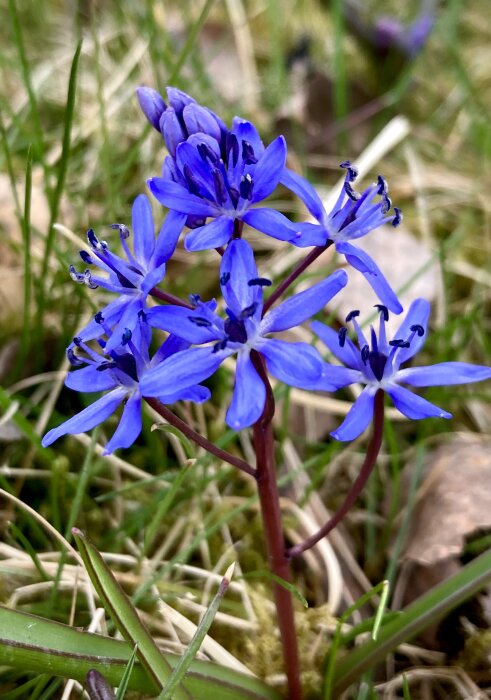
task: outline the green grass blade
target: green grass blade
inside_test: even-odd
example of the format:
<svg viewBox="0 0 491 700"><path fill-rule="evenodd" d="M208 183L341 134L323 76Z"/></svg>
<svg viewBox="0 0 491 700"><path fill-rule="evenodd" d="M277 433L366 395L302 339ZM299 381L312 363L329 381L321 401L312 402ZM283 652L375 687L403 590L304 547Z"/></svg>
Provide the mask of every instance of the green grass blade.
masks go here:
<svg viewBox="0 0 491 700"><path fill-rule="evenodd" d="M73 528L72 533L76 541L89 576L108 613L124 638L131 643L132 647L137 646L138 658L159 687L163 689L171 674L171 668L146 628L141 622L135 609L118 582L104 561L100 553L81 530ZM189 700L189 694L183 688L176 688L174 694L176 700Z"/></svg>
<svg viewBox="0 0 491 700"><path fill-rule="evenodd" d="M185 63L195 44L200 31L204 24L214 2L214 0L206 0L202 10L198 18L192 27L190 28L186 42L178 58L168 79L168 85L174 85L179 78L181 70Z"/></svg>
<svg viewBox="0 0 491 700"><path fill-rule="evenodd" d="M200 622L185 652L181 657L164 689L158 697L158 700L172 700L176 688L183 679L187 671L199 650L212 623L218 610L219 605L229 586L232 577L235 564L231 564L221 581L218 590Z"/></svg>
<svg viewBox="0 0 491 700"><path fill-rule="evenodd" d="M449 579L435 587L415 601L397 616L381 628L377 640L370 640L351 652L335 666L333 680L333 695L337 695L347 688L365 672L380 662L401 643L409 641L425 628L438 620L469 598L477 593L491 582L491 550L474 560Z"/></svg>
<svg viewBox="0 0 491 700"><path fill-rule="evenodd" d="M22 368L28 352L31 331L30 327L32 278L31 261L31 207L32 185L32 150L30 145L28 151L26 165L24 211L21 223L23 254L23 274L24 278L23 291L23 323L20 350L17 362L17 371Z"/></svg>
<svg viewBox="0 0 491 700"><path fill-rule="evenodd" d="M119 686L133 651L128 643L97 634L92 634L46 619L0 606L0 665L16 668L24 673L28 669L33 673L53 675L75 679L83 683L88 672L93 669L101 673L112 686ZM194 660L185 680L194 700L280 700L278 693L257 679L205 661ZM151 695L157 695L157 685L140 664L135 663L128 682L128 689ZM171 668L178 662L178 657L171 654L164 654Z"/></svg>
<svg viewBox="0 0 491 700"><path fill-rule="evenodd" d="M120 685L119 685L115 700L123 700L125 694L128 687L129 680L137 657L137 647L135 646L131 657L128 662Z"/></svg>
<svg viewBox="0 0 491 700"><path fill-rule="evenodd" d="M50 198L50 219L46 239L40 278L39 283L38 310L38 321L42 329L45 301L45 290L49 259L53 245L55 233L54 224L57 220L62 193L64 188L69 159L71 138L75 101L78 69L82 45L82 41L80 40L75 51L70 71L68 86L61 154L58 166L57 179L53 194Z"/></svg>

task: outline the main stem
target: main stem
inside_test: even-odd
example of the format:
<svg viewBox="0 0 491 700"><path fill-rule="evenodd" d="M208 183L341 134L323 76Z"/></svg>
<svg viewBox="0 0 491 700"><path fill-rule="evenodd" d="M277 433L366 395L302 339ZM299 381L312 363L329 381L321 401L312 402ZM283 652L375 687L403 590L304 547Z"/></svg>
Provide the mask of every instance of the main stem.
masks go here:
<svg viewBox="0 0 491 700"><path fill-rule="evenodd" d="M358 476L351 488L344 502L332 518L313 535L304 541L287 550L286 555L288 559L292 558L299 555L313 546L335 528L344 517L361 493L367 482L373 470L381 446L383 434L384 408L384 392L380 388L376 393L374 399L374 412L372 437L367 452L365 459Z"/></svg>
<svg viewBox="0 0 491 700"><path fill-rule="evenodd" d="M266 402L262 415L253 427L255 452L256 452L256 478L270 568L273 574L287 582L291 581L290 567L285 552L285 544L281 518L279 495L276 477L273 430L271 422L274 414L275 404L271 387L267 375L263 357L253 349L251 359L255 368L266 386ZM291 591L276 582L273 585L275 602L282 645L283 655L289 690L289 700L301 700L302 694L301 690L298 651Z"/></svg>

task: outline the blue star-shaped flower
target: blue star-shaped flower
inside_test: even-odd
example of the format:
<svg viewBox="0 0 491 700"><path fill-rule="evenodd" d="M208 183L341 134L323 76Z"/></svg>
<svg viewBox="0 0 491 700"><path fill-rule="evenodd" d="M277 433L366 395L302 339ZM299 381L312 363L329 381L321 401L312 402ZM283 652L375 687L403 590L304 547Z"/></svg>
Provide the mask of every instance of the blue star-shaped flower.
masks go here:
<svg viewBox="0 0 491 700"><path fill-rule="evenodd" d="M151 178L148 182L151 192L160 203L171 209L188 215L188 225L193 229L185 238L185 248L191 251L221 247L228 243L242 221L280 240L289 240L293 237L295 229L293 224L275 211L267 208L253 209L255 205L269 196L277 186L284 171L286 158L286 141L279 135L269 146L265 148L255 127L249 122L236 117L224 142L205 132L191 134L186 140L179 142L175 150L175 157L170 156L165 159L162 178Z"/></svg>
<svg viewBox="0 0 491 700"><path fill-rule="evenodd" d="M397 332L394 340L387 342L385 324L388 317L387 307L380 305L380 323L378 336L371 327L371 345L366 339L356 320L357 311L351 313L346 320L353 323L358 339L358 348L346 335L347 330L344 326L338 334L321 322L312 322L312 328L329 349L346 367L328 365L323 371L323 381L339 388L355 383L361 383L366 385L350 410L341 426L331 433L334 438L343 441L353 440L365 430L372 418L374 397L378 389L384 390L391 398L397 409L408 418L417 420L429 417L452 418L451 414L436 406L401 386L401 382L417 387L452 385L480 381L491 378L491 368L460 362L446 362L428 366L401 369L401 365L413 357L421 348L425 340L430 307L425 299L417 299L412 304Z"/></svg>
<svg viewBox="0 0 491 700"><path fill-rule="evenodd" d="M135 441L142 429L141 407L142 399L141 382L152 368L165 359L189 346L186 342L171 335L150 360L148 351L152 329L140 321L133 334L128 330L124 333L123 345L118 350L108 351L106 343L101 338L98 342L105 355L97 353L78 337L74 339L75 346L86 354L82 357L69 348L68 356L73 366L81 368L68 374L64 385L78 392L109 392L82 411L47 433L42 440L43 447L47 447L60 437L67 434L77 434L90 430L104 421L124 402L125 406L117 429L105 447L104 454L112 453L116 448L127 448ZM181 400L188 400L202 402L208 399L211 393L203 386L191 386L176 390L170 381L167 386L161 388L158 397L163 403L168 404ZM111 332L99 313L96 322L111 338Z"/></svg>
<svg viewBox="0 0 491 700"><path fill-rule="evenodd" d="M379 268L368 254L355 246L350 242L366 235L373 230L386 223L396 227L402 219L401 211L394 206L394 214L388 214L393 205L387 193L387 184L380 175L377 182L366 189L360 194L354 190L351 183L355 181L357 174L356 168L347 161L340 165L347 170L344 185L331 212L327 212L314 188L302 177L286 169L280 181L296 194L304 203L319 223L315 224L307 223L297 224L297 234L290 239L291 243L299 247L324 245L329 241L333 242L338 253L344 255L349 264L363 274L383 304L394 313L399 313L403 310L400 302Z"/></svg>
<svg viewBox="0 0 491 700"><path fill-rule="evenodd" d="M259 277L252 249L246 241L240 239L231 241L222 258L220 284L227 307L225 320L215 314L215 302L204 303L195 298L196 308L192 311L180 307L168 306L151 309L146 316L149 324L175 334L193 344L212 343L205 347L195 347L178 353L150 371L141 382L144 395L154 396L171 382L177 390L202 381L212 375L225 358L237 354L237 365L233 397L226 416L226 423L235 430L249 426L259 419L265 404L265 387L251 360L251 351L255 350L264 356L267 368L273 376L291 386L313 388L320 380L324 364L316 350L306 343L293 343L267 337L270 333L279 332L295 327L319 311L348 282L345 271L338 271L307 290L293 296L263 315L263 288L269 281Z"/></svg>
<svg viewBox="0 0 491 700"><path fill-rule="evenodd" d="M173 253L185 221L185 216L175 212L169 212L156 239L150 202L145 195L139 195L134 201L132 209L132 225L134 236L134 252L129 249L127 242L130 233L128 228L121 224L113 224L112 228L119 230L121 243L127 259L120 257L111 252L106 241L99 240L91 228L86 235L92 252L80 251L80 256L86 265L98 267L106 276L93 275L88 267L83 273L79 273L70 265L70 273L75 282L85 284L91 288L102 287L118 295L117 299L107 305L103 310L103 315L108 326L115 327L105 350L109 351L120 345L124 332L128 329L132 332L137 325L139 316L146 307L146 299L151 289L165 277L166 263ZM96 338L103 334L100 324L92 320L80 333L79 337L86 341Z"/></svg>

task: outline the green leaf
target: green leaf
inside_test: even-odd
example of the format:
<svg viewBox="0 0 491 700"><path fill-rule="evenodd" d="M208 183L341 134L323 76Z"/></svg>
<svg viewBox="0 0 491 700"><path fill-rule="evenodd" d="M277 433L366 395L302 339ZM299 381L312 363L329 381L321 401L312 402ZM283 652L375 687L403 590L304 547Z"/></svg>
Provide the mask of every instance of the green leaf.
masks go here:
<svg viewBox="0 0 491 700"><path fill-rule="evenodd" d="M170 666L146 628L141 621L133 605L93 544L81 530L73 528L72 533L76 541L89 576L106 610L124 638L137 648L137 654L139 659L160 689L164 687L171 674ZM184 688L176 688L174 694L175 700L189 700L190 696Z"/></svg>
<svg viewBox="0 0 491 700"><path fill-rule="evenodd" d="M78 630L56 622L0 606L0 665L14 667L24 672L55 675L84 682L88 671L94 669L101 673L112 686L119 686L134 649L126 642ZM202 660L194 660L186 676L186 685L195 700L280 700L278 693L256 678ZM128 682L128 689L151 695L158 694L158 686L142 665L135 663ZM166 653L165 658L172 669L177 663L179 657Z"/></svg>
<svg viewBox="0 0 491 700"><path fill-rule="evenodd" d="M491 549L474 560L449 579L436 586L415 601L397 616L381 627L376 640L370 640L348 653L334 668L332 694L337 696L354 682L366 671L380 662L401 643L409 641L424 629L438 620L491 583Z"/></svg>

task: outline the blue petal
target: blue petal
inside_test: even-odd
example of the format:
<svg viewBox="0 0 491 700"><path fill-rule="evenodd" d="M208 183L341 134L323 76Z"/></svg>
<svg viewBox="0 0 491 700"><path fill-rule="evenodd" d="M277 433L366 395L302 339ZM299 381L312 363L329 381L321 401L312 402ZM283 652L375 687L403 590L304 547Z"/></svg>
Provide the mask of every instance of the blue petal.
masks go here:
<svg viewBox="0 0 491 700"><path fill-rule="evenodd" d="M235 382L232 400L226 415L226 422L228 426L237 431L249 426L256 422L260 417L264 408L265 402L266 392L264 384L254 367L252 363L248 352L239 352L237 362Z"/></svg>
<svg viewBox="0 0 491 700"><path fill-rule="evenodd" d="M347 284L348 276L344 270L338 270L324 280L304 291L291 297L269 312L264 319L261 325L261 333L284 331L300 324L318 312Z"/></svg>
<svg viewBox="0 0 491 700"><path fill-rule="evenodd" d="M132 227L134 235L134 250L136 258L142 265L146 265L150 260L153 254L155 246L155 238L154 225L151 206L147 196L142 194L137 197L134 201L132 209Z"/></svg>
<svg viewBox="0 0 491 700"><path fill-rule="evenodd" d="M141 86L136 89L136 94L142 110L145 116L152 126L159 132L159 122L162 115L166 108L165 102L160 94L153 89L145 86Z"/></svg>
<svg viewBox="0 0 491 700"><path fill-rule="evenodd" d="M400 370L397 374L397 382L401 381L407 383L412 386L420 387L450 385L469 383L481 381L491 378L491 368L485 366L481 366L460 362L445 362L430 366L426 366L411 368Z"/></svg>
<svg viewBox="0 0 491 700"><path fill-rule="evenodd" d="M120 318L113 328L111 337L107 341L105 348L105 352L108 353L122 344L124 334L128 330L133 332L140 321L140 313L143 309L144 304L141 296L130 298Z"/></svg>
<svg viewBox="0 0 491 700"><path fill-rule="evenodd" d="M373 415L373 411L374 397L376 389L367 386L362 392L350 409L343 422L331 435L335 439L341 441L350 441L356 438L368 427Z"/></svg>
<svg viewBox="0 0 491 700"><path fill-rule="evenodd" d="M99 399L79 413L66 421L56 428L49 431L43 438L41 443L43 447L47 447L60 437L66 434L76 434L88 431L108 418L122 402L126 395L127 391L121 387L110 392Z"/></svg>
<svg viewBox="0 0 491 700"><path fill-rule="evenodd" d="M65 386L75 391L91 393L92 392L107 391L115 388L119 386L113 375L108 371L99 371L93 366L88 366L69 372L65 380Z"/></svg>
<svg viewBox="0 0 491 700"><path fill-rule="evenodd" d="M152 358L150 365L152 367L156 366L165 359L176 353L189 348L190 343L179 337L171 334L168 337L156 352Z"/></svg>
<svg viewBox="0 0 491 700"><path fill-rule="evenodd" d="M157 238L154 254L154 266L159 266L170 258L174 252L181 232L186 222L187 214L173 211L169 211L163 223Z"/></svg>
<svg viewBox="0 0 491 700"><path fill-rule="evenodd" d="M202 199L190 193L182 186L177 183L154 177L147 181L149 187L154 197L162 204L172 210L188 214L194 214L207 217L216 215L217 211L216 208Z"/></svg>
<svg viewBox="0 0 491 700"><path fill-rule="evenodd" d="M207 313L205 317L202 311L189 309L171 305L166 306L154 307L146 312L146 319L150 326L161 329L174 334L190 343L197 344L205 343L216 340L223 337L223 328L219 328L215 325L199 325L191 319L198 318L208 321L210 317ZM214 319L214 314L211 314L210 324Z"/></svg>
<svg viewBox="0 0 491 700"><path fill-rule="evenodd" d="M134 393L129 398L124 408L121 419L117 428L112 437L106 445L103 454L106 455L112 453L115 449L122 448L126 448L132 445L140 433L142 428L141 405L141 397L139 393Z"/></svg>
<svg viewBox="0 0 491 700"><path fill-rule="evenodd" d="M227 216L221 216L204 225L193 229L186 235L184 245L185 249L189 251L196 251L217 248L226 244L232 236L235 221Z"/></svg>
<svg viewBox="0 0 491 700"><path fill-rule="evenodd" d="M176 154L176 150L179 144L186 138L175 110L171 107L168 107L162 115L159 122L159 130L161 131L164 141L171 156L174 158Z"/></svg>
<svg viewBox="0 0 491 700"><path fill-rule="evenodd" d="M264 199L270 195L276 187L284 170L286 159L287 150L285 140L283 136L278 136L266 149L256 165L252 174L254 186L252 197L252 201L256 203Z"/></svg>
<svg viewBox="0 0 491 700"><path fill-rule="evenodd" d="M160 266L156 267L150 272L146 275L140 287L143 294L146 297L148 294L154 287L162 282L165 276L166 268L166 264L164 261Z"/></svg>
<svg viewBox="0 0 491 700"><path fill-rule="evenodd" d="M323 369L320 381L314 386L313 384L312 389L320 391L326 391L331 392L355 383L364 383L364 376L362 372L358 370L324 363Z"/></svg>
<svg viewBox="0 0 491 700"><path fill-rule="evenodd" d="M400 386L394 386L386 389L397 409L408 418L417 420L430 417L437 417L449 419L452 415L423 398Z"/></svg>
<svg viewBox="0 0 491 700"><path fill-rule="evenodd" d="M323 225L306 222L299 223L293 223L293 235L289 242L296 247L303 248L313 246L324 246L329 239L329 232Z"/></svg>
<svg viewBox="0 0 491 700"><path fill-rule="evenodd" d="M203 348L193 348L176 353L144 374L140 381L141 392L143 396L161 396L180 391L203 381L213 374L226 357L230 355L232 351L224 351L214 352L212 346Z"/></svg>
<svg viewBox="0 0 491 700"><path fill-rule="evenodd" d="M307 180L299 175L285 168L280 180L281 184L288 188L302 200L311 214L321 223L326 215L323 204L317 192Z"/></svg>
<svg viewBox="0 0 491 700"><path fill-rule="evenodd" d="M339 343L339 335L334 330L322 323L314 320L311 324L312 329L327 347L333 355L346 365L351 368L362 371L364 366L361 359L360 353L350 338L346 337L344 346L342 348Z"/></svg>
<svg viewBox="0 0 491 700"><path fill-rule="evenodd" d="M157 397L164 403L169 404L184 400L192 401L196 403L201 403L208 400L212 394L209 389L200 385L195 386L189 387L177 392Z"/></svg>
<svg viewBox="0 0 491 700"><path fill-rule="evenodd" d="M192 146L190 141L182 142L178 147L176 160L181 173L191 171L195 183L199 185L199 191L197 194L212 201L216 201L216 196L214 182L209 163L201 158L196 148Z"/></svg>
<svg viewBox="0 0 491 700"><path fill-rule="evenodd" d="M114 326L119 320L123 314L126 307L131 297L124 296L116 299L112 302L102 309L102 314L106 324L110 327ZM93 319L76 335L79 337L85 342L98 338L99 338L105 334L104 327ZM73 347L73 343L71 343L69 347Z"/></svg>
<svg viewBox="0 0 491 700"><path fill-rule="evenodd" d="M231 132L235 134L240 144L242 140L246 141L252 145L256 158L261 157L265 149L259 134L255 126L250 122L239 117L234 117L232 124Z"/></svg>
<svg viewBox="0 0 491 700"><path fill-rule="evenodd" d="M175 110L177 114L181 115L182 112L185 107L190 104L195 104L196 100L189 95L183 91L177 88L171 86L167 86L166 89L168 100L171 105Z"/></svg>
<svg viewBox="0 0 491 700"><path fill-rule="evenodd" d="M183 108L183 119L189 134L192 134L202 132L211 136L219 142L222 134L216 121L207 109L197 104L190 104Z"/></svg>
<svg viewBox="0 0 491 700"><path fill-rule="evenodd" d="M268 369L273 376L285 383L292 386L309 388L313 383L321 378L323 366L323 362L318 352L306 343L292 343L280 340L266 338L259 341L255 348L265 356Z"/></svg>
<svg viewBox="0 0 491 700"><path fill-rule="evenodd" d="M220 269L221 287L224 298L229 309L237 316L245 309L249 307L254 303L259 303L262 299L262 288L256 285L249 286L248 282L259 277L253 251L250 245L244 239L235 239L230 242L223 256Z"/></svg>
<svg viewBox="0 0 491 700"><path fill-rule="evenodd" d="M424 344L427 336L427 328L430 312L430 305L428 301L420 298L413 301L403 321L399 327L394 337L398 339L406 340L413 335L409 348L400 348L397 353L395 360L398 367L407 361L417 354ZM415 325L420 325L423 329L425 333L421 336L413 333L410 329Z"/></svg>
<svg viewBox="0 0 491 700"><path fill-rule="evenodd" d="M367 253L347 242L336 242L335 246L337 251L345 256L350 265L362 273L375 292L382 303L391 311L396 314L402 313L403 308L394 292L381 271L372 259Z"/></svg>
<svg viewBox="0 0 491 700"><path fill-rule="evenodd" d="M289 241L295 236L295 225L282 214L278 211L266 208L258 208L249 210L242 215L242 220L250 226L278 240Z"/></svg>

